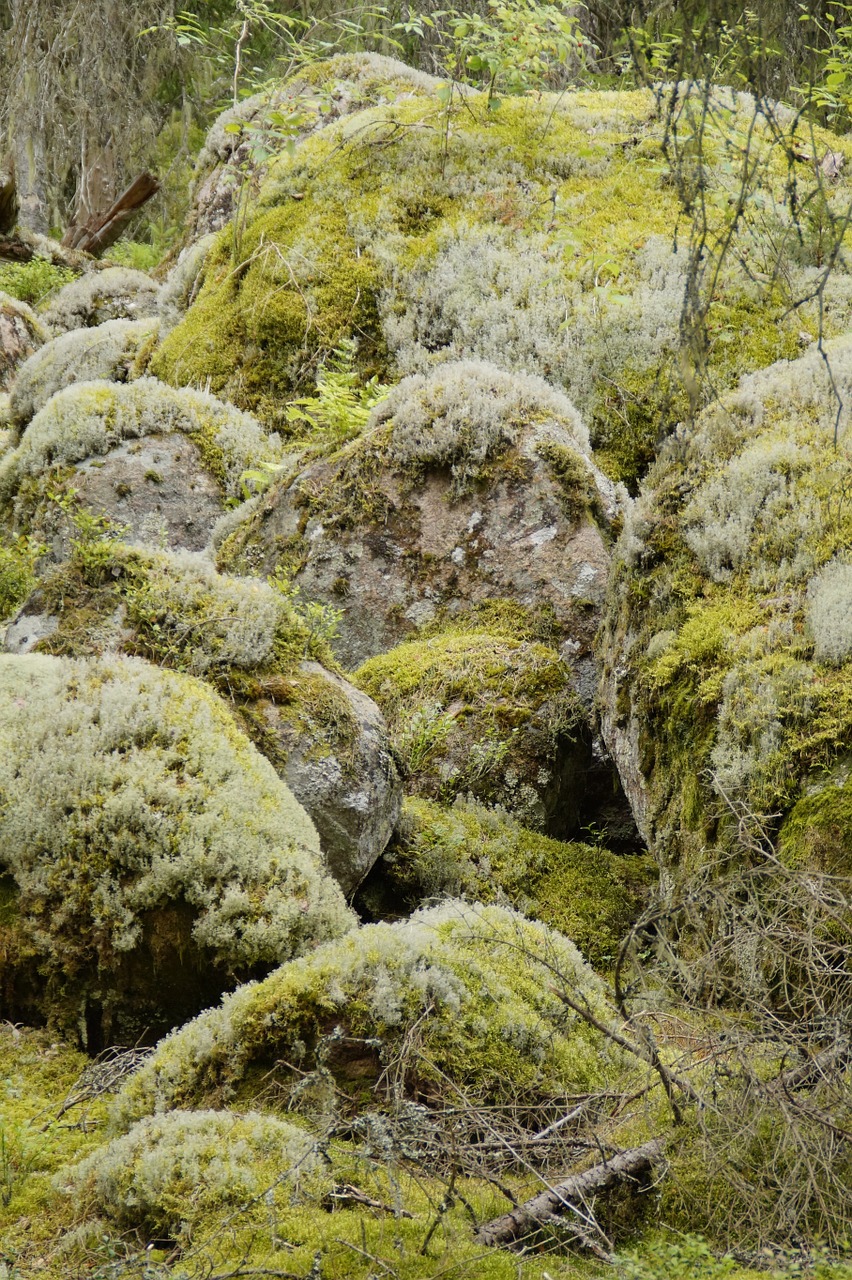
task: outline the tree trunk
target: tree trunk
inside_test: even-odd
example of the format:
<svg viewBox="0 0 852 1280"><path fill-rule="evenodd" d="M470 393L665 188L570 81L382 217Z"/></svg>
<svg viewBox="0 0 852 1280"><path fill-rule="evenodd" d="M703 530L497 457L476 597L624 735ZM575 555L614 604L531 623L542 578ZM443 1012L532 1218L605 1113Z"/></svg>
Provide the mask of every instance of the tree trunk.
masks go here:
<svg viewBox="0 0 852 1280"><path fill-rule="evenodd" d="M0 168L0 236L4 236L12 231L17 220L18 206L15 180L13 174L7 170Z"/></svg>
<svg viewBox="0 0 852 1280"><path fill-rule="evenodd" d="M147 172L139 176L104 213L94 214L83 225L71 225L62 240L62 246L81 250L96 256L102 253L116 241L132 217L160 188L159 180Z"/></svg>

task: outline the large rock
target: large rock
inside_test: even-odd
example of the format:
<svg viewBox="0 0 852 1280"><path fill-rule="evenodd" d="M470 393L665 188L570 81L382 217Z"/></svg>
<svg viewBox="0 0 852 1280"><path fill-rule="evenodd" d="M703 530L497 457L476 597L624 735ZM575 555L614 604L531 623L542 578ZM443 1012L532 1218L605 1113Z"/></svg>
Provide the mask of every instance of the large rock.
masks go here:
<svg viewBox="0 0 852 1280"><path fill-rule="evenodd" d="M64 556L77 532L69 525L67 504L57 503L54 495L73 488L75 505L128 530L128 536L140 543L198 550L204 546L226 500L241 497L243 472L278 454L278 441L269 439L253 418L207 394L186 389L176 390L147 377L131 383L83 382L57 392L34 417L18 445L0 461L0 505L17 529L29 532L37 528L52 541L55 556Z"/></svg>
<svg viewBox="0 0 852 1280"><path fill-rule="evenodd" d="M852 339L827 345L830 374L818 349L753 375L669 443L648 478L617 546L605 626L601 634L603 732L644 837L666 867L691 866L750 842L772 840L785 861L849 873L852 826L848 764L852 750L852 576L848 553L852 531L852 508L841 496L849 480L846 450L852 380ZM842 400L840 419L830 375Z"/></svg>
<svg viewBox="0 0 852 1280"><path fill-rule="evenodd" d="M234 715L310 815L318 831L325 862L348 896L352 893L388 844L401 808L402 785L381 711L371 699L316 660L332 661L329 651L291 601L262 581L223 577L204 557L147 552L116 546L95 572L79 561L49 573L6 628L5 651L20 654L34 650L69 656L129 653L203 677L230 700Z"/></svg>
<svg viewBox="0 0 852 1280"><path fill-rule="evenodd" d="M540 379L507 373L482 362L458 362L405 380L373 412L371 429L351 445L272 489L247 522L233 531L218 550L222 564L250 564L270 574L283 565L308 598L343 606L338 653L350 668L408 638L440 614L458 615L486 601L508 598L532 610L551 611L562 654L571 660L575 687L590 701L595 680L590 653L608 573L607 531L618 512L618 494L589 459L587 432L570 402Z"/></svg>
<svg viewBox="0 0 852 1280"><path fill-rule="evenodd" d="M197 299L152 359L157 377L181 385L209 385L278 430L287 427L287 401L312 391L318 365L344 340L357 339L359 372L387 380L431 368L438 360L481 359L544 378L563 389L584 416L608 473L634 485L663 438L691 408L676 355L690 258L689 245L675 246L682 210L665 158L664 116L652 91L583 92L502 99L499 110L489 111L484 95L469 93L445 114L449 133L434 125L445 108L437 85L424 84L408 72L411 91L315 129L323 116L306 107L306 136L294 153L273 160L235 235L225 230L207 258ZM794 129L795 113L778 110L769 121L749 96L719 90L704 118L703 187L713 216L728 207L730 138L746 135L760 185L751 198L772 211L766 219L737 219L725 263L715 278L707 386L715 395L744 373L800 351L800 334L841 333L852 323L852 296L845 267L839 261L824 281L820 237L802 233L797 208L791 208L784 155L804 144L777 130ZM217 183L250 144L221 127L204 166L221 149L219 176L200 199L207 210L218 207ZM334 62L310 68L306 80L322 90L337 83ZM850 196L847 174L840 172L829 194L839 214ZM279 90L299 101L303 77ZM809 179L808 198L819 204L826 194ZM843 142L826 136L825 144L842 152ZM262 113L261 103L236 109Z"/></svg>
<svg viewBox="0 0 852 1280"><path fill-rule="evenodd" d="M47 335L43 326L29 306L4 293L0 293L0 392L6 391L12 382L17 367L29 358L44 342Z"/></svg>
<svg viewBox="0 0 852 1280"><path fill-rule="evenodd" d="M107 1041L151 1038L208 1004L222 990L353 926L338 886L324 870L315 827L269 764L235 727L225 705L200 681L129 658L74 660L34 655L0 659L0 875L12 896L3 914L2 1016L45 1016L86 1038L92 1050Z"/></svg>

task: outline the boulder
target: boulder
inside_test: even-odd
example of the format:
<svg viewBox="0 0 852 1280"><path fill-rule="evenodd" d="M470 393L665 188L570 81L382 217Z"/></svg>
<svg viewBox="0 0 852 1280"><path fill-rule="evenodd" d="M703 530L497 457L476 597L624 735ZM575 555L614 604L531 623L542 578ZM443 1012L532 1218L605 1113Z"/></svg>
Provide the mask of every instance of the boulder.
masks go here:
<svg viewBox="0 0 852 1280"><path fill-rule="evenodd" d="M131 383L81 382L57 392L34 417L18 445L0 461L0 505L16 528L29 532L38 527L52 542L54 556L67 556L70 541L80 533L69 519L69 504L56 498L74 489L72 505L129 531L128 536L140 543L198 550L204 546L227 498L241 497L243 473L279 451L278 441L267 437L258 423L248 415L202 392L174 389L147 377Z"/></svg>
<svg viewBox="0 0 852 1280"><path fill-rule="evenodd" d="M28 305L0 292L0 392L5 392L13 381L16 369L36 351L46 339L47 334L42 324Z"/></svg>
<svg viewBox="0 0 852 1280"><path fill-rule="evenodd" d="M32 655L0 657L0 875L13 893L2 922L2 1016L46 1017L81 1037L94 1052L105 1043L151 1039L196 1012L238 979L259 976L281 961L353 926L339 888L323 868L316 829L275 771L236 728L224 704L201 681L130 658L76 660Z"/></svg>
<svg viewBox="0 0 852 1280"><path fill-rule="evenodd" d="M202 556L145 551L115 544L94 575L79 559L47 574L6 629L5 650L12 653L43 652L76 657L116 653L137 654L163 666L174 666L204 678L229 700L238 723L272 764L310 816L317 829L325 862L347 895L351 895L388 843L401 809L402 785L382 713L370 698L316 660L333 663L329 649L286 596L261 581L220 576Z"/></svg>
<svg viewBox="0 0 852 1280"><path fill-rule="evenodd" d="M79 328L98 326L110 320L122 319L135 320L156 315L159 286L147 273L130 268L119 266L89 271L66 285L52 297L42 314L45 325L56 334Z"/></svg>
<svg viewBox="0 0 852 1280"><path fill-rule="evenodd" d="M783 361L750 376L671 440L650 472L618 542L599 651L604 673L601 695L603 733L642 833L664 867L691 867L742 848L742 840L769 841L790 864L848 869L852 834L847 781L852 741L852 647L849 640L852 588L848 549L852 535L850 505L839 497L848 482L847 436L852 379L852 339L827 344L826 363L816 346L796 361Z"/></svg>
<svg viewBox="0 0 852 1280"><path fill-rule="evenodd" d="M306 598L342 607L338 655L349 668L392 647L441 615L453 618L487 601L502 599L553 614L557 648L571 663L573 685L589 703L595 685L590 646L599 621L609 564L608 535L619 509L619 493L590 460L586 429L568 399L538 378L508 373L486 363L470 361L438 366L432 373L407 378L373 411L370 430L350 445L272 487L246 521L229 534L217 550L221 565L291 572Z"/></svg>

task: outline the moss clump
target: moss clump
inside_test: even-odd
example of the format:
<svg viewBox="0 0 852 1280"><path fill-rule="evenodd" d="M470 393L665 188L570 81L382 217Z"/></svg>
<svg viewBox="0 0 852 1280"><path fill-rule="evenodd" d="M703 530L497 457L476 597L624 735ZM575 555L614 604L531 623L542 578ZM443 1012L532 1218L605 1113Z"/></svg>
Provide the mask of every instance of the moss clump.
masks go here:
<svg viewBox="0 0 852 1280"><path fill-rule="evenodd" d="M272 1189L266 1206L281 1209L310 1189L315 1197L332 1188L330 1173L321 1171L321 1161L312 1138L304 1130L265 1114L210 1111L180 1111L144 1118L129 1130L57 1177L57 1185L72 1195L77 1207L107 1220L114 1229L139 1232L145 1240L181 1237L196 1222L213 1213L234 1212L250 1200Z"/></svg>
<svg viewBox="0 0 852 1280"><path fill-rule="evenodd" d="M156 335L156 320L145 319L137 321L113 320L92 328L70 331L47 342L18 369L10 399L10 413L16 423L25 424L44 406L53 394L69 384L94 380L125 381L141 348Z"/></svg>
<svg viewBox="0 0 852 1280"><path fill-rule="evenodd" d="M54 331L61 332L86 327L93 327L114 319L137 319L155 314L159 287L147 273L121 266L92 271L67 284L52 298L42 313L44 321Z"/></svg>
<svg viewBox="0 0 852 1280"><path fill-rule="evenodd" d="M393 742L416 793L446 801L462 793L507 806L532 825L565 831L576 817L576 802L586 750L583 708L569 685L570 672L555 650L537 643L482 631L451 630L407 643L368 661L356 672L353 680L379 704L387 720Z"/></svg>
<svg viewBox="0 0 852 1280"><path fill-rule="evenodd" d="M72 1028L87 1025L91 1042L164 1029L211 999L237 976L255 973L352 925L341 894L321 866L318 838L310 820L268 764L235 727L224 706L201 683L130 658L83 662L33 656L0 658L0 865L17 883L17 932L37 957L37 964L16 976L17 1002Z"/></svg>
<svg viewBox="0 0 852 1280"><path fill-rule="evenodd" d="M268 438L254 419L208 394L187 389L176 390L149 377L126 385L100 381L78 384L60 391L34 416L19 446L0 461L0 502L9 502L28 478L42 478L51 470L105 454L125 440L174 432L185 434L198 448L202 461L228 497L240 498L242 473L277 455L278 441Z"/></svg>
<svg viewBox="0 0 852 1280"><path fill-rule="evenodd" d="M602 643L607 675L610 744L616 755L624 748L617 738L633 716L639 730L631 767L643 778L646 835L663 859L704 861L710 848L737 840L733 812L776 816L763 822L772 831L793 807L816 816L822 802L801 792L825 792L826 813L839 792L829 779L852 747L852 665L844 648L845 558L852 532L852 511L836 497L849 484L850 465L846 443L848 410L840 421L839 448L834 448L834 408L827 373L817 350L744 379L739 389L705 412L656 463L619 543ZM852 345L844 338L827 347L832 373L844 398L852 386ZM787 830L791 848L804 833L804 816ZM814 853L831 824L827 818L813 845ZM838 840L851 829L836 816Z"/></svg>
<svg viewBox="0 0 852 1280"><path fill-rule="evenodd" d="M0 621L10 617L29 595L37 581L37 567L44 548L32 538L16 537L6 539L0 536Z"/></svg>
<svg viewBox="0 0 852 1280"><path fill-rule="evenodd" d="M409 1094L440 1097L448 1090L442 1074L463 1087L470 1100L544 1099L600 1085L616 1061L601 1034L567 1011L553 988L555 972L606 1021L609 1016L602 987L571 941L504 908L449 904L419 912L403 923L369 925L301 960L285 965L260 984L244 988L164 1041L152 1059L126 1086L116 1102L115 1119L124 1127L143 1115L228 1092L269 1070L285 1101L303 1073L321 1065L346 1084L347 1093L372 1091L382 1071L379 1052L403 1054L399 1076Z"/></svg>
<svg viewBox="0 0 852 1280"><path fill-rule="evenodd" d="M611 962L631 922L636 918L651 886L655 869L649 857L619 857L603 848L582 843L561 843L521 826L509 813L460 798L448 809L423 799L408 799L396 839L364 887L359 900L375 914L414 908L428 898L461 896L484 902L505 902L570 937L596 967Z"/></svg>

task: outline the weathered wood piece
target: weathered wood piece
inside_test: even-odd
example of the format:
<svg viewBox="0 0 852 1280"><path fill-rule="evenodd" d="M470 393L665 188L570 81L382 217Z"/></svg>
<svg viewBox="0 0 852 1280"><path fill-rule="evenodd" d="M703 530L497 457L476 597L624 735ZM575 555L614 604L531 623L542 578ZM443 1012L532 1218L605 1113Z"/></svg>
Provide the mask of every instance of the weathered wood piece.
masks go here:
<svg viewBox="0 0 852 1280"><path fill-rule="evenodd" d="M17 220L18 208L17 192L14 176L11 171L0 167L0 236L4 236L12 231Z"/></svg>
<svg viewBox="0 0 852 1280"><path fill-rule="evenodd" d="M63 246L80 250L97 257L117 240L132 217L160 188L159 180L150 173L146 172L137 177L109 208L106 212L93 215L80 225L73 225L67 229L62 241Z"/></svg>
<svg viewBox="0 0 852 1280"><path fill-rule="evenodd" d="M540 1193L508 1213L483 1224L477 1230L476 1239L486 1246L511 1246L535 1230L567 1212L582 1213L579 1223L584 1237L588 1226L588 1209L584 1207L593 1195L611 1190L620 1183L646 1176L663 1157L663 1140L655 1139L637 1148L625 1151L583 1172L571 1176Z"/></svg>

